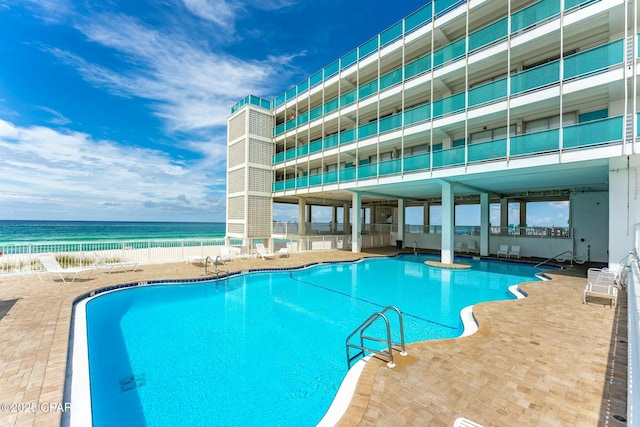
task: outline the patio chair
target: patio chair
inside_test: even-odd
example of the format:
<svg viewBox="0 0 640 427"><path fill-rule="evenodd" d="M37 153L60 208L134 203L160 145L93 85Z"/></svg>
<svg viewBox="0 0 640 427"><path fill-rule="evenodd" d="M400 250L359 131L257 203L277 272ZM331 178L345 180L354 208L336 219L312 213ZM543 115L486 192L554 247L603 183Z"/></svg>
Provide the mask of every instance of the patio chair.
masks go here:
<svg viewBox="0 0 640 427"><path fill-rule="evenodd" d="M258 243L256 244L257 256L258 256L262 258L263 260L268 259L272 259L274 258L274 254L266 250L266 249L262 243Z"/></svg>
<svg viewBox="0 0 640 427"><path fill-rule="evenodd" d="M508 256L509 258L516 257L519 259L520 259L520 246L518 245L512 245L508 253Z"/></svg>
<svg viewBox="0 0 640 427"><path fill-rule="evenodd" d="M506 258L507 258L509 253L508 246L509 245L500 245L500 247L498 251L497 252L497 257L499 257L502 255Z"/></svg>
<svg viewBox="0 0 640 427"><path fill-rule="evenodd" d="M454 252L461 252L462 250L462 242L455 242L454 248Z"/></svg>
<svg viewBox="0 0 640 427"><path fill-rule="evenodd" d="M587 273L588 275L588 279L587 284L583 293L583 303L587 303L587 297L591 296L597 298L606 299L610 300L611 307L615 307L617 303L618 289L616 282L616 273L607 269L602 269L590 268Z"/></svg>
<svg viewBox="0 0 640 427"><path fill-rule="evenodd" d="M232 256L230 247L225 245L220 247L220 257L221 257L223 261L231 261L233 257Z"/></svg>
<svg viewBox="0 0 640 427"><path fill-rule="evenodd" d="M45 269L45 272L38 271L37 273L40 280L43 281L42 274L48 273L57 275L61 278L63 282L66 282L69 276L73 275L72 282L76 279L78 275L84 272L91 272L87 278L90 278L92 272L96 270L96 266L95 265L80 267L73 267L63 268L58 262L54 256L50 254L39 255L38 259Z"/></svg>
<svg viewBox="0 0 640 427"><path fill-rule="evenodd" d="M129 270L132 272L136 271L139 262L133 261L126 261L108 262L99 252L94 252L94 256L96 259L95 265L98 270L107 270L107 273L111 273L115 269L122 269L123 273Z"/></svg>
<svg viewBox="0 0 640 427"><path fill-rule="evenodd" d="M281 258L284 257L289 257L289 249L286 247L281 247L277 252L277 253Z"/></svg>
<svg viewBox="0 0 640 427"><path fill-rule="evenodd" d="M467 243L467 248L466 253L478 253L478 251L476 247L475 241L472 240Z"/></svg>

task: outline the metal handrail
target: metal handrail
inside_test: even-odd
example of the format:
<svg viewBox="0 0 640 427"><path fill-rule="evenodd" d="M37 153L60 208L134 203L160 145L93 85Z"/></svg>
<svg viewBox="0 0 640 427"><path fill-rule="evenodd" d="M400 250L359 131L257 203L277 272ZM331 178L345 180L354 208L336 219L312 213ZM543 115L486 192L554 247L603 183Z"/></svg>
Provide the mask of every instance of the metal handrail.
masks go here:
<svg viewBox="0 0 640 427"><path fill-rule="evenodd" d="M406 357L403 322L400 310L394 306L387 306L381 311L373 314L347 337L346 342L346 350L348 367L351 368L351 362L357 358L364 355L365 351L383 356L388 358L387 366L392 369L396 366L393 360L393 346L400 346L401 349L400 354ZM400 343L391 341L390 323L385 313L391 309L397 313L399 321ZM386 328L386 339L364 335L366 330L379 318L384 320ZM387 343L387 351L378 350L365 346L364 340ZM350 342L354 335L359 332L360 334L360 346ZM352 357L350 353L350 348L361 350Z"/></svg>
<svg viewBox="0 0 640 427"><path fill-rule="evenodd" d="M570 254L571 256L570 261L571 259L571 265L573 265L573 261L574 257L573 258L573 253L570 249L559 254L553 256L539 263L534 266L534 269L536 269L540 266L545 264L550 261L556 259L556 258L566 254Z"/></svg>
<svg viewBox="0 0 640 427"><path fill-rule="evenodd" d="M212 256L207 256L205 259L204 263L205 267L205 275L209 274L208 273L207 266L208 268L208 263L210 260L215 268L216 281L218 281L220 272L218 268L219 262L218 264L218 259L226 268L226 264L223 258L219 255L217 255L214 261L211 257ZM225 273L225 277L229 276L228 275L228 270L225 269L223 272Z"/></svg>

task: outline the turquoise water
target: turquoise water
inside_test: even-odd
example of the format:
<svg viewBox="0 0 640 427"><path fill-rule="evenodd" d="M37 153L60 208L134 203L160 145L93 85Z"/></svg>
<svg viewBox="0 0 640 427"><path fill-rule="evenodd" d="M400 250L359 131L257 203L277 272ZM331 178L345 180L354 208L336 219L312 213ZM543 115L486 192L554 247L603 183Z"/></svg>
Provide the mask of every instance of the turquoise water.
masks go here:
<svg viewBox="0 0 640 427"><path fill-rule="evenodd" d="M345 338L373 313L388 305L395 305L403 312L406 342L457 337L463 332L459 312L466 306L483 301L513 299L507 287L525 281L536 280L533 267L519 263L464 260L473 264L473 270L450 271L426 267L423 262L434 257L413 255L348 263L323 264L300 270L259 272L234 276L225 285L212 282L138 287L103 295L89 301L86 307L93 421L95 426L245 426L315 425L327 410L347 370Z"/></svg>
<svg viewBox="0 0 640 427"><path fill-rule="evenodd" d="M141 222L64 221L34 221L0 220L0 244L32 242L86 241L109 240L140 240L210 238L225 237L225 223Z"/></svg>

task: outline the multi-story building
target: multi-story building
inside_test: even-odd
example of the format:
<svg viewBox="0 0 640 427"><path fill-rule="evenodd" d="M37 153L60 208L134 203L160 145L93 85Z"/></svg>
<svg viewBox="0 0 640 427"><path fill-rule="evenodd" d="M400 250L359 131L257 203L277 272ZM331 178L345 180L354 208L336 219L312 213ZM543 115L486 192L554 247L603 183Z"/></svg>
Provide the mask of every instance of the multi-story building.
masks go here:
<svg viewBox="0 0 640 427"><path fill-rule="evenodd" d="M341 223L329 244L358 251L364 246L403 243L408 246L441 250L443 262L450 262L459 244L476 247L481 255L495 254L501 244L519 245L524 256L550 257L564 253L601 262L618 263L635 243L634 228L640 221L640 192L638 188L637 63L638 18L637 1L607 0L481 0L461 1L439 0L429 3L270 101L250 95L233 107L228 122L228 155L227 236L246 239L293 236L273 229L272 203L296 203L300 209L295 235L309 235L311 205L333 206L333 224ZM556 200L570 202L570 220L566 227L538 228L525 227L527 202ZM479 204L481 226L456 231L455 205L462 203ZM424 206L424 227L407 227L404 219L407 206ZM509 227L506 210L513 202L520 208L520 227ZM442 220L438 227L431 227L429 213L432 205L441 205ZM492 203L500 204L500 224L489 224L489 210ZM365 225L359 212L369 209Z"/></svg>

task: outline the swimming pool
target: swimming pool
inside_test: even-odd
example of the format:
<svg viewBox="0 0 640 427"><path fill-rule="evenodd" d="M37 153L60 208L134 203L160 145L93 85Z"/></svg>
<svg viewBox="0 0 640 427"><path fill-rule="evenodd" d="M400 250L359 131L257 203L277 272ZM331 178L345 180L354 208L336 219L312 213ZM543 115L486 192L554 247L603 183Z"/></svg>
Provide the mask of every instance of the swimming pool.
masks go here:
<svg viewBox="0 0 640 427"><path fill-rule="evenodd" d="M86 302L86 327L93 425L190 425L315 425L327 410L347 370L345 338L371 314L393 304L403 311L406 342L457 337L463 332L459 313L464 307L483 301L516 298L506 290L511 285L535 279L535 269L525 264L465 259L474 269L455 271L426 267L423 262L437 257L408 255L394 258L375 258L353 263L322 264L298 270L256 272L230 277L226 283L170 284L137 287L101 295Z"/></svg>

